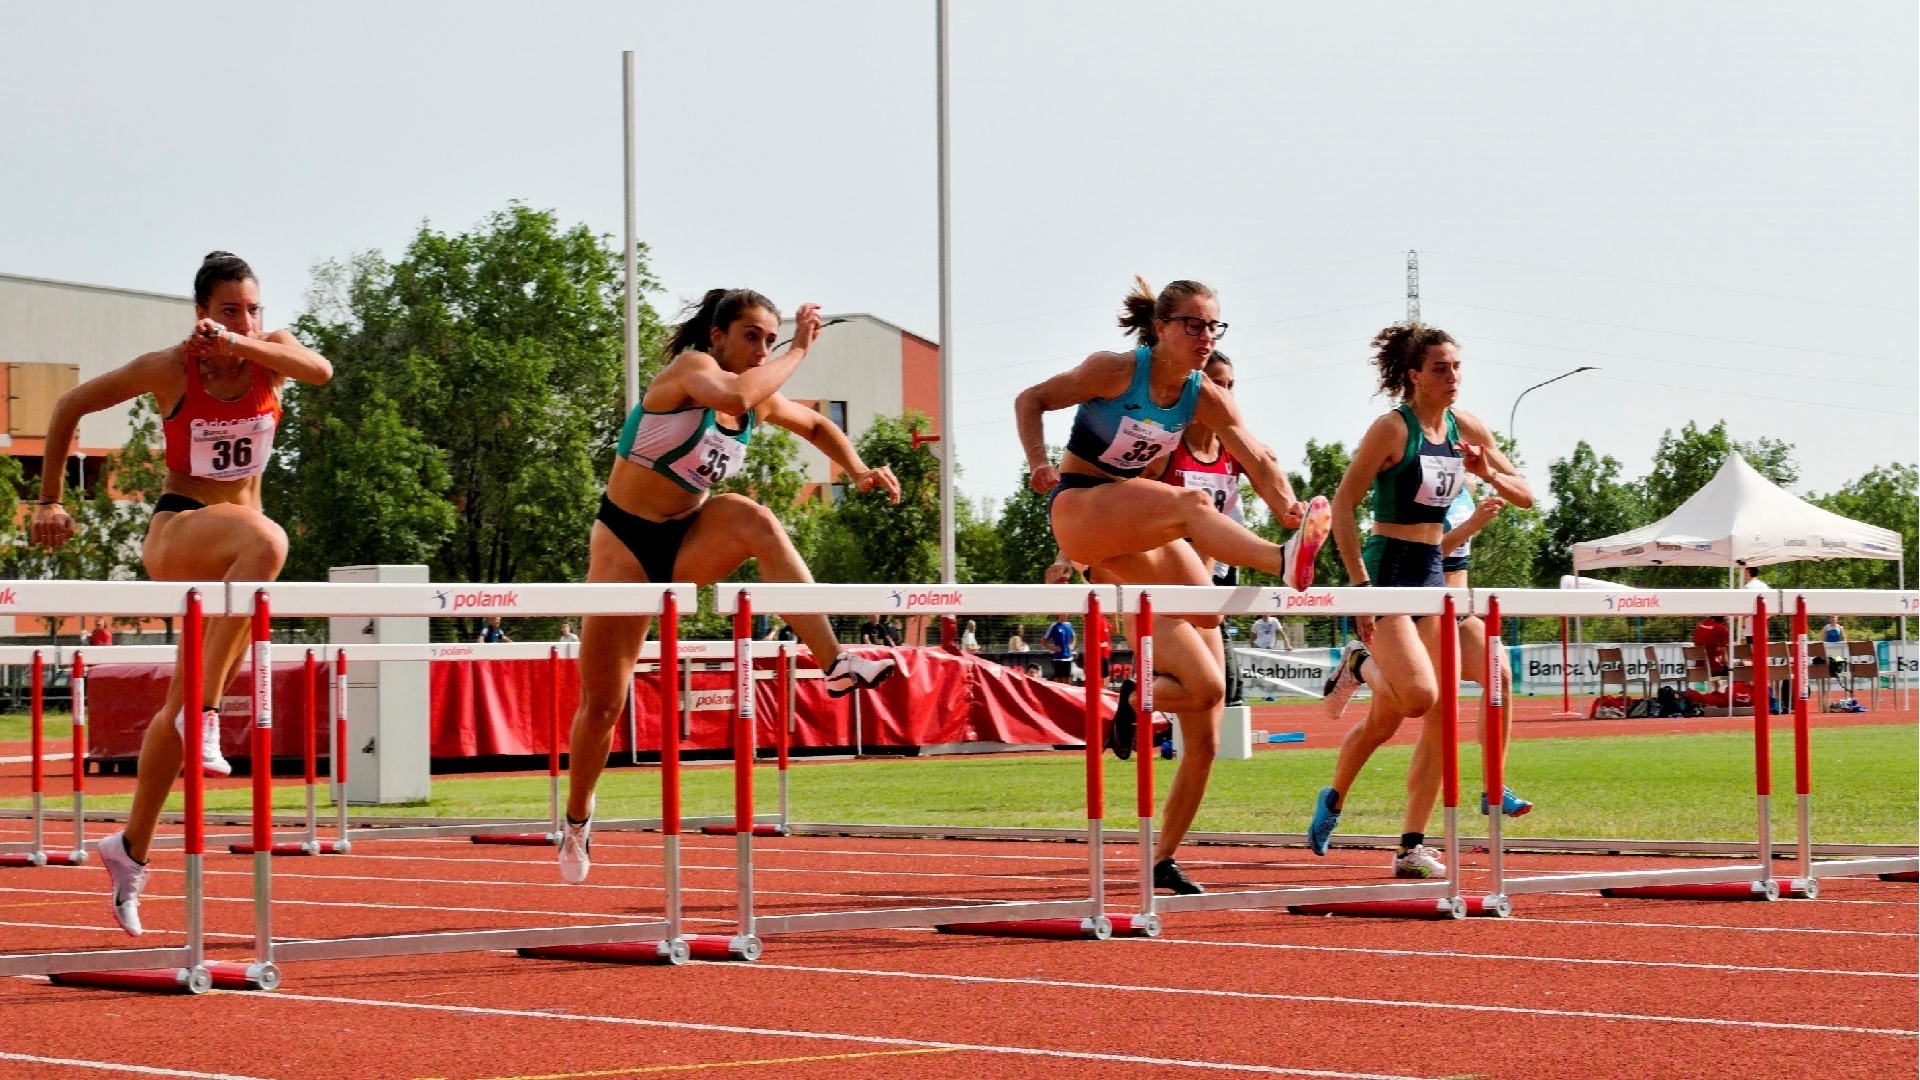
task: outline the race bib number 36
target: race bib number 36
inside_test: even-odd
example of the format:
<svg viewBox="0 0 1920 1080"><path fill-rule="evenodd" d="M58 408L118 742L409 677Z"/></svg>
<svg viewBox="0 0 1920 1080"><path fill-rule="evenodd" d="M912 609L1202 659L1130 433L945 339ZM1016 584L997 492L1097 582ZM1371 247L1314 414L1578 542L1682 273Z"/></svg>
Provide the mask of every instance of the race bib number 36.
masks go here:
<svg viewBox="0 0 1920 1080"><path fill-rule="evenodd" d="M1119 424L1115 437L1101 456L1102 462L1116 469L1128 471L1138 471L1171 448L1179 437L1179 432L1131 417L1124 417Z"/></svg>
<svg viewBox="0 0 1920 1080"><path fill-rule="evenodd" d="M257 476L263 472L270 457L275 429L275 419L270 413L249 419L225 421L195 421L191 431L190 459L192 475L211 479L232 480Z"/></svg>
<svg viewBox="0 0 1920 1080"><path fill-rule="evenodd" d="M1419 457L1422 474L1421 484L1414 500L1423 505L1433 507L1449 507L1457 496L1464 478L1464 464L1461 458L1423 455Z"/></svg>
<svg viewBox="0 0 1920 1080"><path fill-rule="evenodd" d="M744 464L747 446L741 441L709 427L692 449L674 461L670 467L686 484L698 490L706 490L738 472Z"/></svg>

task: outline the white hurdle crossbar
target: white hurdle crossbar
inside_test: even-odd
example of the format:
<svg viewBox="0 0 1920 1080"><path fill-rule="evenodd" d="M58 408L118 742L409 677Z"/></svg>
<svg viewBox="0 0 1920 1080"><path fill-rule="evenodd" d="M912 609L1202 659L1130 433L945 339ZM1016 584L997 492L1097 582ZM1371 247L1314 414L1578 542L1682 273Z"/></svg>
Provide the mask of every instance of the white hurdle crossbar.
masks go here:
<svg viewBox="0 0 1920 1080"><path fill-rule="evenodd" d="M738 672L751 672L751 615L758 610L786 615L879 612L894 614L1021 614L1043 611L1079 610L1087 615L1085 639L1086 673L1085 751L1087 782L1088 885L1086 898L1033 902L991 901L974 904L757 915L754 906L752 767L756 754L756 721L750 684L741 676L735 693L736 853L738 929L732 954L741 960L758 957L762 935L861 929L935 927L961 933L995 933L1016 936L1105 939L1114 929L1105 909L1103 821L1104 803L1100 735L1105 714L1101 672L1102 616L1117 599L1113 586L1039 585L831 585L805 583L724 583L716 586L716 610L734 616Z"/></svg>

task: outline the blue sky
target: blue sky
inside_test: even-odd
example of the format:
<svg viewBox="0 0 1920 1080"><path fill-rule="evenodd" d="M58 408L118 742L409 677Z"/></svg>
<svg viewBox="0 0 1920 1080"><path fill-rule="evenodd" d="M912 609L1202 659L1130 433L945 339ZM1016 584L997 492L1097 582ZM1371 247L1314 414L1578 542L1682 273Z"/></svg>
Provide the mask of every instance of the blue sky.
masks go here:
<svg viewBox="0 0 1920 1080"><path fill-rule="evenodd" d="M1295 466L1307 438L1353 442L1384 403L1372 397L1364 341L1402 313L1405 250L1421 251L1425 316L1462 340L1468 380L1462 403L1502 429L1520 388L1585 363L1601 367L1529 396L1515 425L1534 481L1581 438L1643 473L1661 432L1690 420L1795 442L1806 488L1826 491L1878 462L1915 460L1920 155L1913 5L1595 4L955 3L953 25L956 443L970 494L1004 497L1019 466L1009 403L1022 387L1118 340L1111 315L1133 276L1200 278L1218 287L1252 428ZM231 19L153 5L0 5L0 271L183 293L208 248L238 250L259 269L273 322L292 318L316 262L373 247L394 253L423 221L458 230L516 198L618 236L621 222L620 49L640 55L642 237L652 245L663 310L713 285L751 285L783 303L872 312L931 336L936 331L932 3L875 3L254 5Z"/></svg>

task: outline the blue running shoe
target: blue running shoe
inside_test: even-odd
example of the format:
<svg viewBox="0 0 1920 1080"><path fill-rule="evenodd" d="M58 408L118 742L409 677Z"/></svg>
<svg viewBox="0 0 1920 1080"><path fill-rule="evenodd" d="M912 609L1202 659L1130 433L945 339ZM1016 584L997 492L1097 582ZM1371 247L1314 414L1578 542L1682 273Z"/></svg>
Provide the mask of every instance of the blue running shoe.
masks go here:
<svg viewBox="0 0 1920 1080"><path fill-rule="evenodd" d="M1313 853L1320 856L1326 856L1332 834L1339 823L1341 814L1330 806L1335 793L1333 787L1326 787L1320 791L1307 835L1309 846Z"/></svg>
<svg viewBox="0 0 1920 1080"><path fill-rule="evenodd" d="M1533 804L1529 801L1519 797L1509 788L1503 787L1502 814L1508 817L1521 817L1533 810ZM1489 811L1489 803L1484 790L1481 796L1481 814L1486 815Z"/></svg>

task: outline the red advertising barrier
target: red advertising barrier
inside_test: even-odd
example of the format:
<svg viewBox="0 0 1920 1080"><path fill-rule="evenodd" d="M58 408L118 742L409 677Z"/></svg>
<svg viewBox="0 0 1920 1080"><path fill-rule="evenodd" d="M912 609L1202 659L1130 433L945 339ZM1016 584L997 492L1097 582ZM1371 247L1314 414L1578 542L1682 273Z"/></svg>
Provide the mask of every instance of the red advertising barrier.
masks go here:
<svg viewBox="0 0 1920 1080"><path fill-rule="evenodd" d="M942 649L861 647L861 656L892 655L900 666L896 677L860 696L862 747L899 748L977 742L1046 746L1079 743L1084 726L1084 701L1080 689L1028 677L1017 669ZM578 701L577 665L536 660L430 661L431 757L542 756L550 749L545 707L556 671L563 741ZM172 666L119 664L88 668L90 758L136 758L144 728L163 704ZM320 680L310 700L304 700L304 659L274 664L273 755L297 758L304 753L304 733L312 708L326 715L327 679ZM822 679L796 679L794 747L847 747L854 744L853 698L829 698ZM694 699L687 750L729 749L733 677L728 671L695 671L692 676ZM231 712L222 712L222 750L229 759L245 759L249 753L246 698L252 665L244 664L230 685ZM637 676L635 732L642 753L659 748L658 674ZM779 710L777 679L755 681L760 746L773 747ZM615 752L630 750L626 722L615 725ZM331 741L324 723L316 734L318 753L326 754ZM756 659L756 670L774 672L779 661L771 657ZM816 670L810 659L801 658L800 671Z"/></svg>

